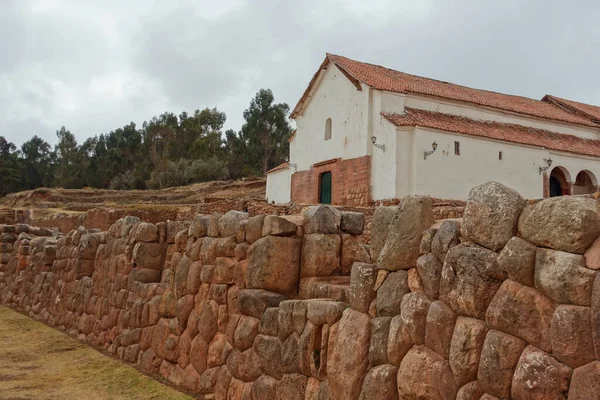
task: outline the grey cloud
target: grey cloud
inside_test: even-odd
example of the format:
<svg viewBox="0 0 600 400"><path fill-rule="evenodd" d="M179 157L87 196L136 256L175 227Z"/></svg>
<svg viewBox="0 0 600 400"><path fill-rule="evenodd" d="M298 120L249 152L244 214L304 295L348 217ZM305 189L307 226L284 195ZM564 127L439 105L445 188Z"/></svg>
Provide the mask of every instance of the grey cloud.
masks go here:
<svg viewBox="0 0 600 400"><path fill-rule="evenodd" d="M591 0L572 3L557 1L510 0L502 2L470 0L445 1L349 0L263 1L223 0L218 3L208 1L150 2L138 0L123 3L116 0L93 3L60 4L47 11L31 11L36 2L10 0L0 11L0 43L5 55L0 61L0 89L10 87L12 91L0 95L0 134L18 143L38 132L23 132L24 129L47 129L46 137L54 138L54 130L65 124L82 141L88 136L114 129L133 120L138 123L164 111L178 112L216 106L228 114L227 128L239 129L243 121L241 115L253 95L261 88L272 88L278 100L294 106L327 51L416 74L469 86L538 98L547 93L600 105L600 91L594 83L600 58L599 3Z"/></svg>

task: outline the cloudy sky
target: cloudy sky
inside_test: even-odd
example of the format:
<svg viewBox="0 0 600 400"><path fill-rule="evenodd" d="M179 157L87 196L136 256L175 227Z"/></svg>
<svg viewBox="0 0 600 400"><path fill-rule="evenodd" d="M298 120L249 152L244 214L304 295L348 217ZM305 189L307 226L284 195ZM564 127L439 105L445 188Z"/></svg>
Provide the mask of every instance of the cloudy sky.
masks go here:
<svg viewBox="0 0 600 400"><path fill-rule="evenodd" d="M509 0L499 1L475 0L177 0L0 0L0 134L19 145L35 134L55 144L55 131L65 124L81 141L92 135L106 132L133 121L139 124L163 111L180 112L215 106L228 114L227 128L240 129L242 113L255 93L262 88L272 88L277 100L294 105L327 52L464 85L539 98L547 93L599 105L598 69L600 62L600 1Z"/></svg>

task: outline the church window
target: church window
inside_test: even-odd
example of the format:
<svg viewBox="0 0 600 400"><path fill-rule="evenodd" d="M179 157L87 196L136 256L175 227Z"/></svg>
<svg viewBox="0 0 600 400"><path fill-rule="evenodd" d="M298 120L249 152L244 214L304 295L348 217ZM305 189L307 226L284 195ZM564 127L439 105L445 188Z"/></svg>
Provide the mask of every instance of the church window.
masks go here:
<svg viewBox="0 0 600 400"><path fill-rule="evenodd" d="M324 139L326 140L330 140L332 137L332 122L331 118L326 119L325 128Z"/></svg>

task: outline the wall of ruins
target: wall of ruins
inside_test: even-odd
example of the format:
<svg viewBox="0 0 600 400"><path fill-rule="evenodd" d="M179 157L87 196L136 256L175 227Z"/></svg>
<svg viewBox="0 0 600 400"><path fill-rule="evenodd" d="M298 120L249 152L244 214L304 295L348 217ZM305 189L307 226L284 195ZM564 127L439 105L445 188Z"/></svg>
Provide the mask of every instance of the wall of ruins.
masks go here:
<svg viewBox="0 0 600 400"><path fill-rule="evenodd" d="M366 220L361 213L343 212L328 206L308 207L300 216L252 216L240 211L196 217L191 221L145 223L134 217L121 218L106 231L80 229L56 237L47 229L20 224L0 226L0 302L70 334L204 399L561 399L593 399L600 391L600 284L596 277L600 268L600 218L595 198L559 197L528 204L517 192L493 182L472 189L462 220L446 220L434 229L433 200L425 197L407 197L397 206L378 207L372 215L371 246L360 243Z"/></svg>

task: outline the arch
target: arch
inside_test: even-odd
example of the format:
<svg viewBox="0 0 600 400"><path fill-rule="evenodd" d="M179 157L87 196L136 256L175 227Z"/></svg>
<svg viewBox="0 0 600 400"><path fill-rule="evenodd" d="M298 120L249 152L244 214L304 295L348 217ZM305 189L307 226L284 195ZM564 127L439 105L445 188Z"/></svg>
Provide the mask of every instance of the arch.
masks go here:
<svg viewBox="0 0 600 400"><path fill-rule="evenodd" d="M329 117L326 121L325 126L324 139L326 140L330 140L332 137L332 119L330 118Z"/></svg>
<svg viewBox="0 0 600 400"><path fill-rule="evenodd" d="M568 171L563 167L558 166L552 169L549 179L550 197L565 195L571 195L571 177Z"/></svg>
<svg viewBox="0 0 600 400"><path fill-rule="evenodd" d="M591 171L587 170L581 170L577 175L575 181L573 185L573 195L584 194L588 194L595 193L598 188L598 184L597 180L595 176Z"/></svg>

